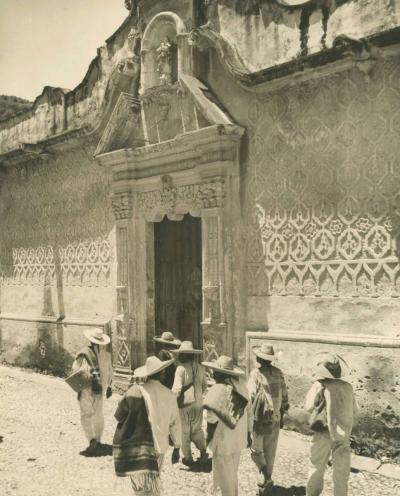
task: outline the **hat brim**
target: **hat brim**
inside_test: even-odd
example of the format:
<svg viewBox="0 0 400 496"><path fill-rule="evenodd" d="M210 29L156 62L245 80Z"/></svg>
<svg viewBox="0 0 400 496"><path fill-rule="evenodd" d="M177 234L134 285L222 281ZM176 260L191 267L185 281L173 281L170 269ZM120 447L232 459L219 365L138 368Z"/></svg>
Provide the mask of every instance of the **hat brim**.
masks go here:
<svg viewBox="0 0 400 496"><path fill-rule="evenodd" d="M162 339L161 337L155 337L152 339L156 342L164 344L179 346L181 345L181 341L179 339L169 340Z"/></svg>
<svg viewBox="0 0 400 496"><path fill-rule="evenodd" d="M190 350L184 350L174 349L176 350L171 350L171 353L176 354L189 354L198 355L204 352L203 351L203 350L194 349Z"/></svg>
<svg viewBox="0 0 400 496"><path fill-rule="evenodd" d="M95 344L104 345L106 345L110 343L110 338L107 334L103 333L102 338L103 339L96 338L92 333L94 332L91 330L85 330L84 333L85 337L90 341Z"/></svg>
<svg viewBox="0 0 400 496"><path fill-rule="evenodd" d="M258 357L265 360L270 361L274 360L276 357L276 355L275 355L264 353L260 350L256 349L252 349L253 353Z"/></svg>
<svg viewBox="0 0 400 496"><path fill-rule="evenodd" d="M222 374L233 376L240 376L246 374L243 370L236 366L235 365L233 369L227 369L219 367L215 362L201 362L202 367L203 366L219 372Z"/></svg>
<svg viewBox="0 0 400 496"><path fill-rule="evenodd" d="M318 379L343 379L347 377L351 374L351 370L347 363L339 356L338 357L341 369L341 375L338 377L333 376L329 370L321 364L317 365L315 371L313 375Z"/></svg>
<svg viewBox="0 0 400 496"><path fill-rule="evenodd" d="M165 361L158 367L156 369L150 370L146 367L146 365L139 367L135 369L133 375L138 378L149 377L156 374L160 372L174 363L174 359L170 359L170 360Z"/></svg>

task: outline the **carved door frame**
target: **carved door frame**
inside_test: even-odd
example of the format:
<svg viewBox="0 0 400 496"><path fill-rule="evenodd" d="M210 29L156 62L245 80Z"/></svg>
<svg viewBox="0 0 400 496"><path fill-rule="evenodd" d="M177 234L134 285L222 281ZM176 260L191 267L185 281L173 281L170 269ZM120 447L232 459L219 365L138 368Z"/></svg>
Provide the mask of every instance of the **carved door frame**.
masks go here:
<svg viewBox="0 0 400 496"><path fill-rule="evenodd" d="M241 229L239 150L243 129L235 125L213 125L193 132L180 135L173 140L129 150L120 150L103 154L97 157L101 165L107 166L111 173L112 183L112 204L116 220L117 260L117 290L118 310L122 316L117 327L117 372L125 373L144 362L147 352L147 344L154 335L155 320L154 295L154 230L153 223L161 221L165 215L172 220L181 220L186 213L201 218L202 234L202 274L203 310L202 329L206 347L206 355L224 352L234 355L234 340L244 325L241 286L243 279L241 271L243 250L241 240Z"/></svg>

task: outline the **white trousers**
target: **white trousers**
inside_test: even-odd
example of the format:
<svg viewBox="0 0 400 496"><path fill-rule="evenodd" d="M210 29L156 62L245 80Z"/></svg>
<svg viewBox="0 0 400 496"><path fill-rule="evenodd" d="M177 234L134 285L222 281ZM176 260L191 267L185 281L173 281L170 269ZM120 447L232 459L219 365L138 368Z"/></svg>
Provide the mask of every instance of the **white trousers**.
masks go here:
<svg viewBox="0 0 400 496"><path fill-rule="evenodd" d="M94 439L100 443L104 428L103 401L103 397L102 394L93 394L90 388L82 390L80 400L79 400L81 416L81 423L88 442Z"/></svg>
<svg viewBox="0 0 400 496"><path fill-rule="evenodd" d="M310 473L307 483L306 496L318 496L322 494L324 479L324 473L330 456L332 453L333 480L334 488L334 496L348 496L348 482L350 474L351 452L349 438L342 441L333 441L327 431L323 433L315 433L311 443L311 454L310 459L312 467Z"/></svg>
<svg viewBox="0 0 400 496"><path fill-rule="evenodd" d="M280 432L280 422L274 422L264 428L263 432L253 432L253 440L251 448L251 457L257 466L260 471L265 466L270 479L272 476L275 460L278 444L278 440Z"/></svg>
<svg viewBox="0 0 400 496"><path fill-rule="evenodd" d="M193 442L199 451L206 451L206 445L204 433L202 428L203 416L203 409L201 405L195 404L179 409L181 424L182 445L181 448L184 459L192 460L191 442Z"/></svg>
<svg viewBox="0 0 400 496"><path fill-rule="evenodd" d="M213 478L214 494L217 494L218 488L220 488L222 496L238 496L238 471L240 459L240 452L229 455L219 455L213 454L212 462Z"/></svg>

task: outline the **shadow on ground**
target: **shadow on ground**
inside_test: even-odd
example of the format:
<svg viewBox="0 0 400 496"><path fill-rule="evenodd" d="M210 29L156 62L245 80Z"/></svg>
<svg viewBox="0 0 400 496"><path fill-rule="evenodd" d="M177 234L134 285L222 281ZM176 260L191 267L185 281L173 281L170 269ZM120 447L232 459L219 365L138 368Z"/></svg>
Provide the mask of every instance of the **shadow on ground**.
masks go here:
<svg viewBox="0 0 400 496"><path fill-rule="evenodd" d="M183 470L187 472L192 472L201 473L199 472L206 473L211 473L212 471L212 460L211 458L205 463L201 463L197 461L192 465L189 467L182 467L181 470Z"/></svg>
<svg viewBox="0 0 400 496"><path fill-rule="evenodd" d="M97 448L95 452L93 453L88 451L87 449L82 451L79 453L81 456L88 457L99 457L112 456L112 445L106 444L101 444L101 446Z"/></svg>
<svg viewBox="0 0 400 496"><path fill-rule="evenodd" d="M277 485L279 486L274 486L274 487L271 494L273 496L303 496L307 493L304 486L292 486L288 488L281 486Z"/></svg>

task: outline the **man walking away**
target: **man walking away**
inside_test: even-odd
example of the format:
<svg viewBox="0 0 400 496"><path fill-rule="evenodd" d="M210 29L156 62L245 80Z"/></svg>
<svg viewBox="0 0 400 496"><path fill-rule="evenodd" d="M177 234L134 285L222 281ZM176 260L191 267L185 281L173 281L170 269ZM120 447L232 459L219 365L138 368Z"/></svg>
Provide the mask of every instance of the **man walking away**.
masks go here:
<svg viewBox="0 0 400 496"><path fill-rule="evenodd" d="M173 334L169 331L165 331L159 336L154 337L153 339L156 344L159 351L155 354L160 360L165 361L171 360L174 357L171 351L179 347L181 343L180 339L175 338ZM164 385L170 389L172 389L174 381L176 369L175 359L170 366L165 370L165 374Z"/></svg>
<svg viewBox="0 0 400 496"><path fill-rule="evenodd" d="M206 450L206 443L204 433L202 428L203 416L203 394L207 388L207 384L204 371L195 357L201 354L203 350L195 349L191 341L184 341L177 350L172 350L173 355L178 356L178 365L176 369L174 382L172 390L175 394L177 398L182 428L182 450L183 456L182 463L189 467L193 467L194 462L191 449L191 442L193 442L200 452L199 462L203 465L207 464L208 458Z"/></svg>
<svg viewBox="0 0 400 496"><path fill-rule="evenodd" d="M85 337L90 341L90 345L82 349L77 355L72 368L72 372L79 370L86 369L91 377L91 384L83 389L78 394L78 399L80 407L81 417L81 424L89 444L86 453L94 456L101 447L100 443L104 428L103 401L103 395L105 391L107 399L112 395L111 384L112 386L113 372L111 354L106 347L110 342L110 337L101 330L96 328L84 331Z"/></svg>
<svg viewBox="0 0 400 496"><path fill-rule="evenodd" d="M169 438L171 438L174 448L171 462L176 464L179 460L179 451L181 443L180 420L175 396L168 388L162 385L165 373L165 369L173 363L173 359L163 362L154 356L147 358L145 365L136 369L133 376L142 383L133 385L125 394L119 404L115 414L118 423L113 442L113 453L116 476L129 476L134 495L140 496L157 496L161 495L160 473L165 454L169 447Z"/></svg>
<svg viewBox="0 0 400 496"><path fill-rule="evenodd" d="M264 478L259 484L260 488L260 494L265 495L271 494L273 486L272 476L277 448L280 429L283 424L283 416L289 407L287 389L282 371L271 363L275 356L273 346L264 342L260 347L253 348L258 366L251 371L248 383L248 387L251 398L254 419L251 454L253 460Z"/></svg>
<svg viewBox="0 0 400 496"><path fill-rule="evenodd" d="M348 481L350 473L350 437L357 409L352 386L343 379L350 372L347 365L341 357L330 353L320 353L315 374L317 379L312 386L306 398L306 410L312 412L317 407L321 410L325 409L325 422L319 421L319 430L314 434L311 444L311 453L310 458L312 467L307 484L306 491L307 496L318 496L322 494L324 473L330 456L332 456L333 472L334 496L348 496Z"/></svg>
<svg viewBox="0 0 400 496"><path fill-rule="evenodd" d="M251 437L250 432L252 423L251 412L249 405L249 398L245 380L243 379L244 373L239 367L234 366L232 357L221 356L214 362L203 362L202 365L211 369L216 383L209 390L204 400L204 407L207 411L207 443L213 454L212 464L214 491L221 489L222 496L238 496L238 473L241 451L251 444Z"/></svg>

